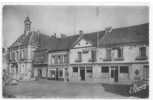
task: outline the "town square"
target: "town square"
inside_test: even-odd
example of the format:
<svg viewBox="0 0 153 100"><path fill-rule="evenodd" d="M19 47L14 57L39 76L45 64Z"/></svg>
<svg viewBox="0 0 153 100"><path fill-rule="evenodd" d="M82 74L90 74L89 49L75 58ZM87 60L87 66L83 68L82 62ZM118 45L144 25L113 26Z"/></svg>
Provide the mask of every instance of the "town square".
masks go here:
<svg viewBox="0 0 153 100"><path fill-rule="evenodd" d="M8 98L118 98L149 98L149 17L149 7L147 6L94 6L41 6L37 5L33 6L19 5L5 5L3 8L3 26L4 24L3 34L3 97Z"/></svg>

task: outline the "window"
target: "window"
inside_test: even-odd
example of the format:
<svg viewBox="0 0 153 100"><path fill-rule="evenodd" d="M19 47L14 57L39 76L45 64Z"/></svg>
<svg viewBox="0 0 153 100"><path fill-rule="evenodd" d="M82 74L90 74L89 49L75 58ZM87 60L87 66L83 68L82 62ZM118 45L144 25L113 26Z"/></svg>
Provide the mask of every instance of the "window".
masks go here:
<svg viewBox="0 0 153 100"><path fill-rule="evenodd" d="M68 56L66 55L64 55L64 63L68 63Z"/></svg>
<svg viewBox="0 0 153 100"><path fill-rule="evenodd" d="M93 61L96 61L96 52L97 51L93 50L91 52L91 57Z"/></svg>
<svg viewBox="0 0 153 100"><path fill-rule="evenodd" d="M11 61L12 59L12 53L10 51L10 56L9 57Z"/></svg>
<svg viewBox="0 0 153 100"><path fill-rule="evenodd" d="M61 59L60 61L61 57L61 56L57 56L57 61L58 59L57 64L60 64Z"/></svg>
<svg viewBox="0 0 153 100"><path fill-rule="evenodd" d="M86 67L86 72L88 73L92 73L92 67Z"/></svg>
<svg viewBox="0 0 153 100"><path fill-rule="evenodd" d="M128 66L121 66L120 69L120 73L128 73L129 71L129 70Z"/></svg>
<svg viewBox="0 0 153 100"><path fill-rule="evenodd" d="M73 72L78 72L78 67L73 67Z"/></svg>
<svg viewBox="0 0 153 100"><path fill-rule="evenodd" d="M146 47L140 47L139 49L140 55L141 57L145 57L146 55Z"/></svg>
<svg viewBox="0 0 153 100"><path fill-rule="evenodd" d="M109 67L105 66L101 67L101 72L104 73L108 73L109 71Z"/></svg>
<svg viewBox="0 0 153 100"><path fill-rule="evenodd" d="M117 51L117 57L119 58L123 57L123 48L118 48Z"/></svg>
<svg viewBox="0 0 153 100"><path fill-rule="evenodd" d="M143 79L145 80L149 80L149 66L148 65L144 65L143 70Z"/></svg>
<svg viewBox="0 0 153 100"><path fill-rule="evenodd" d="M16 51L15 58L16 61L18 58L18 51Z"/></svg>
<svg viewBox="0 0 153 100"><path fill-rule="evenodd" d="M63 62L63 56L59 56L59 61L61 65Z"/></svg>
<svg viewBox="0 0 153 100"><path fill-rule="evenodd" d="M12 58L14 61L15 57L15 52L12 52Z"/></svg>
<svg viewBox="0 0 153 100"><path fill-rule="evenodd" d="M106 57L107 59L111 59L111 49L109 48L107 49L106 50Z"/></svg>
<svg viewBox="0 0 153 100"><path fill-rule="evenodd" d="M61 70L59 70L59 76L62 77L63 75L63 71Z"/></svg>
<svg viewBox="0 0 153 100"><path fill-rule="evenodd" d="M78 59L81 60L82 59L81 52L78 52Z"/></svg>
<svg viewBox="0 0 153 100"><path fill-rule="evenodd" d="M52 64L55 64L55 56L51 56L51 60Z"/></svg>
<svg viewBox="0 0 153 100"><path fill-rule="evenodd" d="M21 53L21 59L25 58L24 57L24 50L22 50Z"/></svg>

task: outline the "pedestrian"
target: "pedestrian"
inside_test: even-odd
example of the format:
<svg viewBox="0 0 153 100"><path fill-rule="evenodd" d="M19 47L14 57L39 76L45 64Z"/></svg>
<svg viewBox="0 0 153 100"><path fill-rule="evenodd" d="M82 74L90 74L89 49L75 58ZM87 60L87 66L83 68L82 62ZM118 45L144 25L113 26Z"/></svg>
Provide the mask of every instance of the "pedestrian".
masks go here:
<svg viewBox="0 0 153 100"><path fill-rule="evenodd" d="M66 81L69 82L69 75L68 70L67 68L65 73L66 79Z"/></svg>

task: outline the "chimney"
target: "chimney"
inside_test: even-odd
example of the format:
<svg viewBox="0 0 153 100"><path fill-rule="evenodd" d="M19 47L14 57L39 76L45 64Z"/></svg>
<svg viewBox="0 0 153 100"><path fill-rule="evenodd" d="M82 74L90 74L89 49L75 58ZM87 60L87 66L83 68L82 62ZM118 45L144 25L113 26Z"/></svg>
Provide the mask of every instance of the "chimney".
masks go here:
<svg viewBox="0 0 153 100"><path fill-rule="evenodd" d="M65 34L61 34L61 38L65 38L67 36Z"/></svg>
<svg viewBox="0 0 153 100"><path fill-rule="evenodd" d="M83 33L83 31L81 30L79 30L79 34L82 35Z"/></svg>
<svg viewBox="0 0 153 100"><path fill-rule="evenodd" d="M105 29L105 33L110 33L112 31L112 27L110 26L111 27L106 27Z"/></svg>
<svg viewBox="0 0 153 100"><path fill-rule="evenodd" d="M56 33L54 33L54 37L57 38Z"/></svg>

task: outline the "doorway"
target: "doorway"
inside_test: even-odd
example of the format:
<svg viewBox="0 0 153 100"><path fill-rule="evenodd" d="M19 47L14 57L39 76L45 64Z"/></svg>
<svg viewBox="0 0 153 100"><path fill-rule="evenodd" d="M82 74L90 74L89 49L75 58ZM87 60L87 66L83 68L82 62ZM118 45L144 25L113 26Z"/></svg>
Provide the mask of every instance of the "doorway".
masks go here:
<svg viewBox="0 0 153 100"><path fill-rule="evenodd" d="M42 70L40 69L38 69L38 77L41 78L42 78Z"/></svg>
<svg viewBox="0 0 153 100"><path fill-rule="evenodd" d="M80 74L81 80L85 80L85 67L80 67Z"/></svg>
<svg viewBox="0 0 153 100"><path fill-rule="evenodd" d="M111 69L111 78L115 81L113 82L118 82L118 67L116 66L112 66Z"/></svg>

